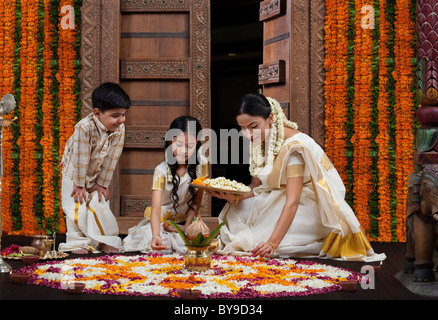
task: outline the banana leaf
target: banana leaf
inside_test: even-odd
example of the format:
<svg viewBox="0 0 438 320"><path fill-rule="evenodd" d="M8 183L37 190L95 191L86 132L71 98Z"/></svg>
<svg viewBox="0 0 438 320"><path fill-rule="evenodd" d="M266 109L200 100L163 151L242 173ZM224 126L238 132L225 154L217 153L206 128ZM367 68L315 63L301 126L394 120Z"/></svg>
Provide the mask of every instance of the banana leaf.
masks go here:
<svg viewBox="0 0 438 320"><path fill-rule="evenodd" d="M206 246L210 245L213 240L219 232L221 227L226 223L226 220L225 220L220 224L211 232L210 232L209 236L205 238L203 242L202 242L200 246Z"/></svg>
<svg viewBox="0 0 438 320"><path fill-rule="evenodd" d="M208 245L203 245L204 240L205 240L204 236L200 231L196 237L191 240L191 242L190 246L195 247L199 247L206 246Z"/></svg>
<svg viewBox="0 0 438 320"><path fill-rule="evenodd" d="M181 237L185 244L185 245L189 246L191 245L190 241L187 237L185 233L179 228L178 224L175 223L171 221L166 220L166 222L170 223L177 231Z"/></svg>
<svg viewBox="0 0 438 320"><path fill-rule="evenodd" d="M204 237L204 235L200 232L196 237L191 240L189 240L185 233L181 230L177 224L171 221L165 220L169 223L175 228L181 237L185 244L185 245L195 247L205 247L210 245L213 240L217 235L218 234L220 229L226 222L226 220L224 221L220 224L211 232L210 233L208 237Z"/></svg>

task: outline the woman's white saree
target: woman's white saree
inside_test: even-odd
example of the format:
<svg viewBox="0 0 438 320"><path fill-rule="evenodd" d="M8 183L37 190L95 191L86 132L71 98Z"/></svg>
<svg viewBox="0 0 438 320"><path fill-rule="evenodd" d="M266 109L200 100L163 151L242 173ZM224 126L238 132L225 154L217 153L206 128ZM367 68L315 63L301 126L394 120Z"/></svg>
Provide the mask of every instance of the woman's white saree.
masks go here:
<svg viewBox="0 0 438 320"><path fill-rule="evenodd" d="M383 254L375 254L354 213L344 199L345 195L345 187L338 173L320 146L310 137L302 133L298 133L284 141L282 149L275 158L272 165L268 165L259 173L258 177L263 183L254 189L254 197L241 201L237 206L225 205L219 216L219 221L227 220L227 224L221 228L221 246L218 252L224 254L251 254L251 250L255 248L258 243L267 241L274 230L286 200L286 186L287 178L298 175L303 176L304 182L299 206L292 224L275 252L274 256L285 257L306 257L339 258L347 260L372 261L382 260L387 257Z"/></svg>

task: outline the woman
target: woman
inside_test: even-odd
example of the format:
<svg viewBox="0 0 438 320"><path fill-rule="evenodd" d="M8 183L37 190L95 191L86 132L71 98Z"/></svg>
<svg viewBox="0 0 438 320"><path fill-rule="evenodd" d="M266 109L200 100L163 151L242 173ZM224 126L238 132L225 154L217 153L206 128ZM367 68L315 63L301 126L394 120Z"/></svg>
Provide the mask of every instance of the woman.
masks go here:
<svg viewBox="0 0 438 320"><path fill-rule="evenodd" d="M236 118L244 136L250 140L250 171L252 178L250 186L252 190L250 194L242 196L226 193L209 193L212 195L229 201L218 216L220 221L227 220L227 224L221 229L221 247L219 252L225 254L250 254L267 257L313 256L372 261L385 259L385 254L378 255L374 253L353 212L344 199L345 188L339 175L321 148L313 139L297 130L297 125L286 118L278 102L258 94L248 94L242 98Z"/></svg>

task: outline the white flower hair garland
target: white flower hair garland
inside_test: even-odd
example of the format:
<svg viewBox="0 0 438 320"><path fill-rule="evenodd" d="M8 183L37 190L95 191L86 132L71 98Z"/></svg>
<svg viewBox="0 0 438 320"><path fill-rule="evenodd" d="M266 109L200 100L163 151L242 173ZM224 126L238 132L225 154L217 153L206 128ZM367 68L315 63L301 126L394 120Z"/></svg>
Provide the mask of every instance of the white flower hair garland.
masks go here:
<svg viewBox="0 0 438 320"><path fill-rule="evenodd" d="M250 172L251 176L258 176L263 168L268 165L272 165L275 157L277 156L281 149L284 141L284 128L285 126L292 129L298 129L298 124L287 119L278 101L270 97L266 97L269 102L271 109L271 113L273 116L273 122L270 128L269 134L264 141L269 141L267 152L265 152L266 143L262 143L258 145L254 145L250 141ZM266 156L266 164L265 161L265 154Z"/></svg>

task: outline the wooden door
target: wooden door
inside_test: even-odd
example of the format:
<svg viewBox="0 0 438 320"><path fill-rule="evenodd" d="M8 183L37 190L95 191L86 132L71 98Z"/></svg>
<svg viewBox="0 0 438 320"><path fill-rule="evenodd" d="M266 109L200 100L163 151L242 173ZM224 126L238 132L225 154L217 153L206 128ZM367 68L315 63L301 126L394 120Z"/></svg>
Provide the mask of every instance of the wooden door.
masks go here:
<svg viewBox="0 0 438 320"><path fill-rule="evenodd" d="M164 158L164 135L173 119L182 115L192 115L200 121L203 128L210 128L210 81L209 77L210 65L210 23L209 0L89 0L84 3L83 15L99 12L100 24L94 27L101 34L98 64L103 68L107 67L115 70L94 70L101 74L100 82L111 81L119 83L128 93L133 103L127 115L125 145L112 185L112 208L119 222L120 233L126 234L128 229L142 219L145 207L150 205L153 170ZM203 215L209 215L209 200L203 210ZM87 42L87 35L92 38L89 29L84 41ZM89 40L88 45L94 45Z"/></svg>
<svg viewBox="0 0 438 320"><path fill-rule="evenodd" d="M322 146L324 145L324 70L323 66L324 58L324 27L325 1L321 0L265 0L260 3L260 20L264 23L263 64L259 66L259 83L262 87L264 94L278 100L289 119L298 123L299 130L310 135Z"/></svg>

